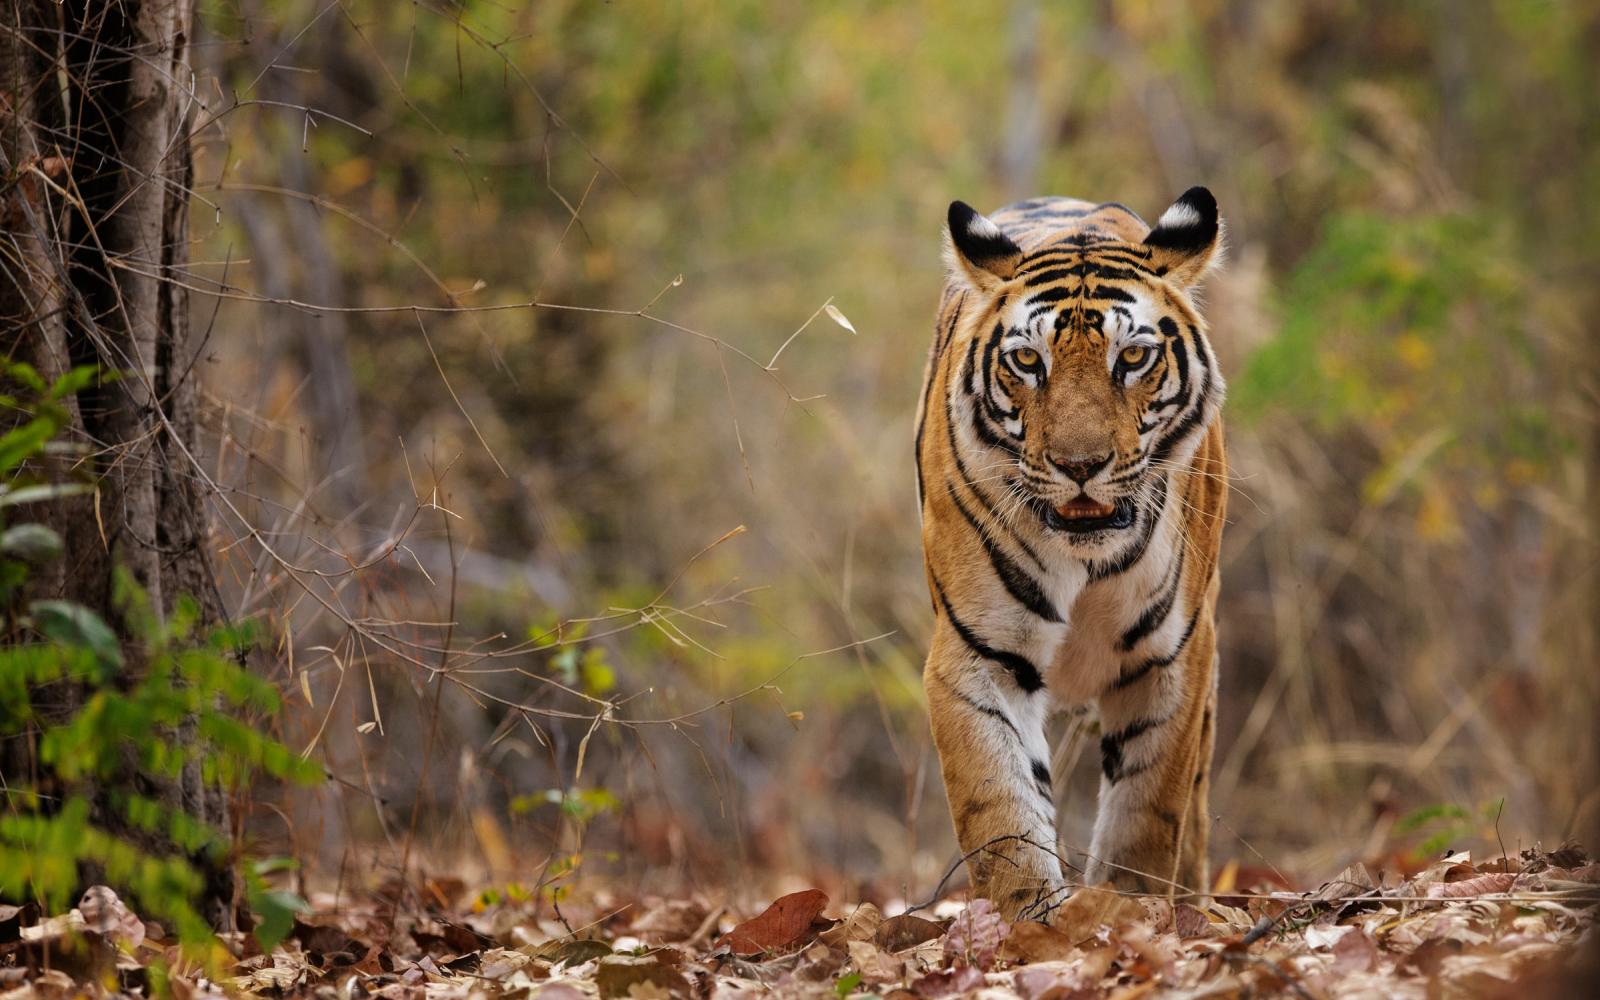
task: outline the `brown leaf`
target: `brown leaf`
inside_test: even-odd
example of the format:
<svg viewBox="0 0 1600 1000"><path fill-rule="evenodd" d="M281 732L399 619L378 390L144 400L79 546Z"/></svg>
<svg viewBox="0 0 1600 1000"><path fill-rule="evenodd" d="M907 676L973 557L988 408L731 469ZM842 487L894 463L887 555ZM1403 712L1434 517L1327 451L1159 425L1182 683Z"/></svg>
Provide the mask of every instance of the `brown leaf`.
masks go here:
<svg viewBox="0 0 1600 1000"><path fill-rule="evenodd" d="M737 954L752 955L793 949L809 937L812 924L821 914L829 899L821 890L809 889L781 897L773 902L763 913L738 925L718 940L718 946L727 946Z"/></svg>
<svg viewBox="0 0 1600 1000"><path fill-rule="evenodd" d="M611 947L603 942L590 939L576 939L564 938L552 940L533 948L523 949L526 954L554 963L562 963L568 966L576 966L592 960L605 957L612 953Z"/></svg>
<svg viewBox="0 0 1600 1000"><path fill-rule="evenodd" d="M993 966L1001 946L1011 929L989 899L977 898L955 918L946 934L944 942L944 954L947 964L969 964L985 970Z"/></svg>
<svg viewBox="0 0 1600 1000"><path fill-rule="evenodd" d="M1426 894L1428 898L1459 898L1484 894L1509 892L1515 883L1517 876L1511 873L1492 873L1459 881L1436 883L1428 886Z"/></svg>
<svg viewBox="0 0 1600 1000"><path fill-rule="evenodd" d="M464 925L444 920L425 921L412 931L412 937L425 951L447 953L458 955L473 951L478 951L494 946L495 942L490 938Z"/></svg>
<svg viewBox="0 0 1600 1000"><path fill-rule="evenodd" d="M946 928L939 923L911 914L903 914L888 918L881 924L875 937L877 944L886 951L897 952L942 937Z"/></svg>
<svg viewBox="0 0 1600 1000"><path fill-rule="evenodd" d="M906 971L904 960L881 950L871 941L861 940L850 940L846 944L850 958L865 983L877 985L899 982L904 978Z"/></svg>
<svg viewBox="0 0 1600 1000"><path fill-rule="evenodd" d="M863 903L852 911L843 921L819 935L819 940L833 947L842 947L849 941L872 941L883 922L882 914L873 903Z"/></svg>
<svg viewBox="0 0 1600 1000"><path fill-rule="evenodd" d="M1011 962L1034 963L1063 960L1072 957L1078 950L1067 934L1053 927L1034 921L1025 921L1014 924L1001 949L1001 956Z"/></svg>
<svg viewBox="0 0 1600 1000"><path fill-rule="evenodd" d="M308 953L332 953L347 951L353 954L365 954L365 946L351 938L342 927L324 922L326 918L309 920L296 917L290 936L299 941L301 948Z"/></svg>
<svg viewBox="0 0 1600 1000"><path fill-rule="evenodd" d="M629 997L631 992L641 986L654 986L674 997L686 1000L691 996L690 984L679 970L661 961L658 955L650 954L641 956L610 955L599 961L595 976L595 983L603 1000L615 1000Z"/></svg>
<svg viewBox="0 0 1600 1000"><path fill-rule="evenodd" d="M687 900L669 900L646 910L633 921L630 932L644 940L663 943L685 941L690 939L709 915L708 910L698 902Z"/></svg>
<svg viewBox="0 0 1600 1000"><path fill-rule="evenodd" d="M1014 990L1025 1000L1075 1000L1079 997L1097 997L1102 994L1075 967L1061 963L1052 963L1046 966L1032 966L1018 971L1013 978Z"/></svg>
<svg viewBox="0 0 1600 1000"><path fill-rule="evenodd" d="M124 904L113 890L103 885L95 885L86 889L77 907L83 916L86 928L101 934L110 940L136 947L145 940L145 928L143 922Z"/></svg>
<svg viewBox="0 0 1600 1000"><path fill-rule="evenodd" d="M1212 923L1205 913L1197 908L1188 904L1179 904L1174 908L1173 919L1173 928L1181 938L1190 938L1210 936L1213 930Z"/></svg>
<svg viewBox="0 0 1600 1000"><path fill-rule="evenodd" d="M1099 886L1078 888L1051 916L1051 924L1062 931L1075 944L1080 944L1095 937L1102 927L1112 927L1142 918L1144 911L1137 901L1113 890L1108 881Z"/></svg>
<svg viewBox="0 0 1600 1000"><path fill-rule="evenodd" d="M848 952L843 948L834 948L818 941L806 948L801 956L801 960L795 968L793 975L798 980L813 982L831 982L837 979L843 969L850 959Z"/></svg>
<svg viewBox="0 0 1600 1000"><path fill-rule="evenodd" d="M1596 862L1571 870L1568 877L1573 881L1589 883L1595 883L1600 882L1600 862Z"/></svg>
<svg viewBox="0 0 1600 1000"><path fill-rule="evenodd" d="M454 907L465 893L466 887L465 883L461 878L450 876L428 877L422 881L422 894L426 902L432 907L443 910Z"/></svg>
<svg viewBox="0 0 1600 1000"><path fill-rule="evenodd" d="M1364 930L1352 927L1350 932L1339 938L1332 946L1334 961L1331 971L1337 975L1348 975L1354 973L1371 971L1376 964L1378 957L1377 947L1372 939Z"/></svg>
<svg viewBox="0 0 1600 1000"><path fill-rule="evenodd" d="M1358 863L1349 866L1334 879L1322 885L1310 898L1317 901L1330 902L1363 895L1378 887L1364 864Z"/></svg>
<svg viewBox="0 0 1600 1000"><path fill-rule="evenodd" d="M934 972L921 977L910 984L910 991L917 996L931 1000L966 993L984 986L986 982L984 974L975 967L968 965L959 967L951 971Z"/></svg>

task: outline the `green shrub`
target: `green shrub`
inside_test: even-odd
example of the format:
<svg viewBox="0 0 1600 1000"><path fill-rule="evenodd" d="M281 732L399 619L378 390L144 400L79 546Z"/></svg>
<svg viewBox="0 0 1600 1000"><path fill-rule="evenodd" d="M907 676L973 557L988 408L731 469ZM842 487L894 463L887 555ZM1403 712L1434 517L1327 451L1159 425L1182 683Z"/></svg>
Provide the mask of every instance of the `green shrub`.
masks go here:
<svg viewBox="0 0 1600 1000"><path fill-rule="evenodd" d="M10 521L34 504L92 490L92 483L41 481L27 463L54 448L68 415L61 401L96 378L94 369L77 369L48 388L30 367L7 362L6 375L34 398L0 397L0 406L20 416L19 426L0 437L0 603L5 609L5 644L0 647L0 741L32 740L38 767L33 775L5 775L0 823L0 897L35 899L50 912L65 910L80 885L81 866L90 865L131 896L141 914L167 922L184 945L200 951L213 939L198 910L204 886L202 870L231 863L225 833L132 787L128 767L157 782L174 779L193 765L208 788L236 791L258 774L299 782L319 782L321 769L255 729L246 719L274 714L280 706L277 690L241 666L258 630L249 621L199 630L200 607L186 595L163 617L126 571L115 571L111 604L125 630L122 637L94 610L71 601L28 598L30 571L61 556L62 540L46 524ZM268 890L255 866L243 870L261 946L269 948L286 933L297 900ZM69 686L75 691L65 716L35 708L42 695Z"/></svg>

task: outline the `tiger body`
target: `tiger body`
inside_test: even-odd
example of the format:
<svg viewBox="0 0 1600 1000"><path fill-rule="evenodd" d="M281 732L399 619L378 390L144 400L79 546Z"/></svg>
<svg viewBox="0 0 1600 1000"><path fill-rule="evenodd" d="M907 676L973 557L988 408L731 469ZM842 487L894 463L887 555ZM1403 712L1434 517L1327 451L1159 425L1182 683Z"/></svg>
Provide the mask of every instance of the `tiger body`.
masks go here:
<svg viewBox="0 0 1600 1000"><path fill-rule="evenodd" d="M1057 846L1045 721L1055 711L1098 703L1103 774L1085 881L1153 891L1205 889L1208 785L1215 717L1217 563L1226 498L1221 403L1225 385L1189 292L1219 251L1220 227L1210 193L1193 188L1151 229L1126 207L1055 198L1017 203L986 219L958 202L950 210L950 277L944 289L918 415L917 460L926 572L937 619L923 678L955 828L977 892L992 899L1007 917L1044 916L1065 897L1071 881Z"/></svg>

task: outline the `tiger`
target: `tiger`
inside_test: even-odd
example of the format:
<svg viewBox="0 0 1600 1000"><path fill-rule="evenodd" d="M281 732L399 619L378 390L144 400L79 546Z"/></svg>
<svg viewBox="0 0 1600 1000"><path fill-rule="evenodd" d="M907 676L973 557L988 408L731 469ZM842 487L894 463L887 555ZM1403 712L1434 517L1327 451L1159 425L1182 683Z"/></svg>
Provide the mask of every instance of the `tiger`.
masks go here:
<svg viewBox="0 0 1600 1000"><path fill-rule="evenodd" d="M1005 919L1046 919L1077 885L1111 883L1121 891L1203 894L1207 886L1208 795L1217 702L1216 609L1227 472L1221 409L1226 387L1193 292L1221 254L1223 228L1213 194L1194 186L1164 211L1152 228L1127 206L1048 196L1014 203L986 217L959 200L948 208L945 278L917 416L915 444L924 562L935 622L923 676L930 722L956 832L975 895L989 898ZM1098 707L1102 773L1092 836L1079 877L1059 849L1045 724L1058 711L1086 712Z"/></svg>

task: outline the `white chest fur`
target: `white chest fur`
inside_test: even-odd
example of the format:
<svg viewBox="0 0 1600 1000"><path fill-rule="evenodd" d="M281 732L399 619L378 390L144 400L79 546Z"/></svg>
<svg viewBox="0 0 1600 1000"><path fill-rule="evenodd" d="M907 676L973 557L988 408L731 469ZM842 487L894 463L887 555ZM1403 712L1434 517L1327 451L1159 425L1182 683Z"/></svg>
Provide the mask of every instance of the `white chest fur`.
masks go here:
<svg viewBox="0 0 1600 1000"><path fill-rule="evenodd" d="M1064 707L1086 703L1100 696L1125 668L1167 652L1181 639L1190 611L1176 582L1179 536L1170 510L1166 510L1142 558L1125 572L1085 584L1072 602L1062 640L1042 671L1046 686L1056 704ZM1160 623L1142 633L1136 627L1153 606L1159 608L1164 591L1176 591ZM1136 639L1130 646L1126 641L1131 635Z"/></svg>

